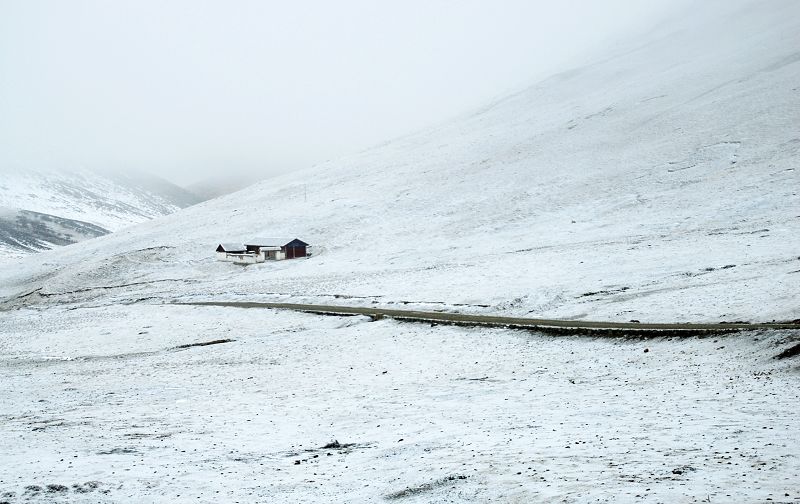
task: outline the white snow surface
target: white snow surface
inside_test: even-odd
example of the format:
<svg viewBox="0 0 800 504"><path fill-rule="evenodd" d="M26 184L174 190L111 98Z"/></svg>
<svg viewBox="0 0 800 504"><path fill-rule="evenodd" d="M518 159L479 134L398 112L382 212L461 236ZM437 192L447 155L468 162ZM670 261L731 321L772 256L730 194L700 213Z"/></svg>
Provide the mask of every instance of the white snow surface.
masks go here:
<svg viewBox="0 0 800 504"><path fill-rule="evenodd" d="M771 358L790 344L788 334L755 332L713 338L639 340L553 337L518 331L409 324L356 317L328 317L267 310L139 304L98 308L21 309L0 316L0 499L16 502L305 502L616 502L796 502L800 500L798 442L800 400L796 363ZM235 339L230 343L182 349L175 346L224 338ZM343 447L322 449L336 439Z"/></svg>
<svg viewBox="0 0 800 504"><path fill-rule="evenodd" d="M0 167L0 213L0 217L12 215L18 210L25 210L93 224L112 232L131 225L169 214L198 201L197 197L166 181L150 175L128 176L84 169L65 170L11 169ZM38 244L47 249L54 247L35 229L31 229L31 233L18 248L8 243L0 243L0 261L29 256L31 246L36 250Z"/></svg>
<svg viewBox="0 0 800 504"><path fill-rule="evenodd" d="M87 170L56 171L38 170L10 170L0 172L0 206L34 211L91 223L112 231L177 211L181 207L165 196L143 191L132 184L125 184L125 177L109 176L99 172Z"/></svg>
<svg viewBox="0 0 800 504"><path fill-rule="evenodd" d="M800 132L800 1L720 1L688 21L673 22L601 62L561 74L436 129L396 140L347 158L272 179L254 187L101 237L0 266L0 502L730 502L799 502L798 362L772 358L799 341L797 332L757 331L704 338L637 339L546 336L525 331L437 326L266 310L172 305L170 300L229 299L353 304L546 317L655 321L800 319L800 208L797 191ZM314 245L312 258L243 266L215 261L216 244L272 235L294 236ZM236 340L209 346L175 348L218 339Z"/></svg>
<svg viewBox="0 0 800 504"><path fill-rule="evenodd" d="M266 181L239 192L115 233L0 268L0 292L6 307L115 299L220 297L388 305L561 318L652 321L779 320L800 318L800 208L798 166L800 143L800 2L789 0L719 2L690 21L674 21L602 61L558 75L439 128L404 137L350 157ZM244 267L214 262L215 244L267 235L295 236L314 245L315 255L309 259Z"/></svg>

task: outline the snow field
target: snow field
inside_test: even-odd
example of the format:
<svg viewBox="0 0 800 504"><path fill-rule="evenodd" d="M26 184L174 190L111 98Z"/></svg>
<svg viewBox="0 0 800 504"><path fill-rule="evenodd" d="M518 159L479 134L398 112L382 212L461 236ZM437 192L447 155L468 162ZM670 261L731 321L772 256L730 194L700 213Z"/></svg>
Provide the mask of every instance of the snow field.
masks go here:
<svg viewBox="0 0 800 504"><path fill-rule="evenodd" d="M799 407L794 364L771 359L797 335L776 333L745 333L714 338L636 340L546 336L517 331L460 328L258 310L140 304L71 309L23 310L5 313L0 322L3 337L0 365L0 419L5 433L0 439L0 496L11 502L252 501L291 502L529 502L534 501L599 502L711 502L797 501ZM180 350L178 345L228 338L234 342ZM336 439L343 447L321 449Z"/></svg>

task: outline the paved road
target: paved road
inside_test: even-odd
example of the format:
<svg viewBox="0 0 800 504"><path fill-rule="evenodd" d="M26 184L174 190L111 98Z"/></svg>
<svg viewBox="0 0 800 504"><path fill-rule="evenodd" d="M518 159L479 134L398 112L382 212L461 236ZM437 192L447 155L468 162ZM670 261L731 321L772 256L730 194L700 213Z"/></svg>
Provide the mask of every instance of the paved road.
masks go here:
<svg viewBox="0 0 800 504"><path fill-rule="evenodd" d="M198 301L175 303L185 305L230 307L256 309L280 309L327 315L364 315L376 318L390 318L399 320L462 325L531 329L545 332L573 334L592 333L655 336L680 335L690 335L762 329L787 329L800 330L800 324L796 323L656 323L610 322L510 317L391 309L368 307L256 302Z"/></svg>

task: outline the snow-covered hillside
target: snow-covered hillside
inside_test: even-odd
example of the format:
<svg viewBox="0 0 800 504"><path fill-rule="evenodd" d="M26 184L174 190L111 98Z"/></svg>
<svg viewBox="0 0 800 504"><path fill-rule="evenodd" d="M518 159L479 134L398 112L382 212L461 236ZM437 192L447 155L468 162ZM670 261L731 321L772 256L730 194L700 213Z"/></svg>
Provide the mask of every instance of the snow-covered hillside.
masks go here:
<svg viewBox="0 0 800 504"><path fill-rule="evenodd" d="M94 308L54 307L42 311L23 309L0 316L0 405L0 498L12 503L233 502L318 503L526 503L533 502L600 503L793 502L799 500L797 361L776 361L771 357L791 344L791 335L779 332L727 335L723 342L712 338L640 340L546 336L498 329L437 327L358 317L339 318L265 310L140 304ZM212 346L179 347L216 338L236 340Z"/></svg>
<svg viewBox="0 0 800 504"><path fill-rule="evenodd" d="M438 128L405 137L335 162L275 177L247 189L105 235L0 266L0 503L237 502L623 502L799 502L797 356L778 359L798 350L800 331L754 330L703 337L550 336L531 331L400 322L379 317L331 317L277 310L171 304L171 300L211 299L276 300L563 318L654 321L800 319L800 166L800 2L793 0L711 0L594 64L563 73ZM243 266L215 260L216 243L272 235L295 236L314 245L311 258ZM91 203L115 191L77 183L63 190ZM92 221L87 212L55 199L45 212ZM117 209L99 203L93 215L114 221ZM74 233L71 222L58 222L61 233Z"/></svg>
<svg viewBox="0 0 800 504"><path fill-rule="evenodd" d="M628 320L766 320L800 318L796 294L800 289L800 128L800 3L790 0L717 2L687 22L680 19L596 63L559 74L442 127L398 139L362 153L301 172L290 173L161 219L42 256L42 265L17 265L0 271L0 288L8 306L59 301L150 297L229 296L397 304L558 317ZM318 253L310 259L243 267L213 261L215 244L264 235L292 235L314 244Z"/></svg>
<svg viewBox="0 0 800 504"><path fill-rule="evenodd" d="M63 246L106 234L108 231L96 225L72 219L66 219L51 215L23 210L14 210L0 209L0 250L5 249L10 254L16 253L21 255L26 253L49 249L55 246Z"/></svg>
<svg viewBox="0 0 800 504"><path fill-rule="evenodd" d="M131 176L116 174L106 174L87 170L69 171L5 170L0 173L0 208L5 209L0 215L0 226L4 231L0 241L0 256L18 255L76 242L171 213L198 202L199 198L182 189L156 177L143 175Z"/></svg>

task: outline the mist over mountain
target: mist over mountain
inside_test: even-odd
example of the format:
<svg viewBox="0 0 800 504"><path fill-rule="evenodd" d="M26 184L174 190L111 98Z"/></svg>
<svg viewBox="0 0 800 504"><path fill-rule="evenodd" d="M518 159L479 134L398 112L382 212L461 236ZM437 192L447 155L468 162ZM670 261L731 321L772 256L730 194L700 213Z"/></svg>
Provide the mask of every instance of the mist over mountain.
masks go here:
<svg viewBox="0 0 800 504"><path fill-rule="evenodd" d="M131 278L176 279L187 282L186 295L217 292L294 296L321 301L332 295L385 303L405 301L490 306L494 310L559 317L660 319L797 318L797 238L800 234L797 158L799 152L800 94L797 83L800 40L800 4L787 0L724 3L674 19L594 63L563 72L441 126L387 142L375 148L304 170L295 170L125 232L93 240L59 255L60 269L44 287L54 292L89 281L95 285ZM214 262L212 252L219 242L243 241L256 236L292 236L313 244L318 253L312 260L252 269L245 273ZM149 259L143 262L124 261L109 279L92 263L99 257L133 257L142 249ZM37 288L5 279L6 293ZM149 250L155 246L164 248L155 258Z"/></svg>
<svg viewBox="0 0 800 504"><path fill-rule="evenodd" d="M191 193L204 200L211 199L238 191L256 183L261 180L268 177L257 175L231 174L212 177L186 185L185 189Z"/></svg>
<svg viewBox="0 0 800 504"><path fill-rule="evenodd" d="M0 181L0 284L0 501L35 503L75 502L526 503L798 502L800 302L800 0L704 0L586 61L531 82L450 120L323 163L261 163L280 172L237 191L236 164L254 167L280 149L317 155L361 127L376 135L402 123L369 92L392 86L420 99L403 102L403 113L420 119L431 102L399 72L383 85L366 60L354 82L340 68L360 61L331 42L366 48L384 62L383 32L395 30L427 57L475 59L474 73L492 73L485 56L533 69L548 45L517 47L505 33L510 16L523 34L544 18L555 32L579 19L562 37L581 39L594 20L625 15L612 6L651 10L653 2L468 2L301 2L295 23L273 13L287 2L236 1L106 2L50 2L46 21L76 30L102 6L102 29L134 33L129 53L111 45L109 63L124 68L118 84L98 85L110 121L84 121L110 127L105 152L172 178L179 158L194 181L207 171L220 177L192 189L211 199L202 201L161 180L89 173L27 173ZM325 63L309 66L292 43L269 45L304 71L283 74L254 51L229 51L224 41L250 34L315 45ZM97 139L68 120L59 143L79 155ZM36 134L10 127L37 155L52 157L34 115L23 115ZM134 63L156 59L139 45L157 48L164 68L149 74ZM433 82L446 77L447 63L417 70ZM417 20L433 28L439 46L413 32ZM60 93L65 80L30 79L29 83ZM161 77L177 74L186 84L173 93ZM259 56L252 73L240 71L243 56ZM0 43L14 28L0 16ZM17 30L34 44L49 35ZM63 100L71 108L83 112L86 102ZM104 50L108 35L86 45ZM34 255L28 252L84 240ZM321 87L330 99L312 100ZM128 106L139 121L124 121ZM137 155L162 163L136 163Z"/></svg>
<svg viewBox="0 0 800 504"><path fill-rule="evenodd" d="M199 197L165 180L147 174L125 174L84 170L5 170L0 172L0 226L4 234L0 238L0 254L6 257L44 250L77 242L121 229L128 226L166 215L201 201Z"/></svg>

